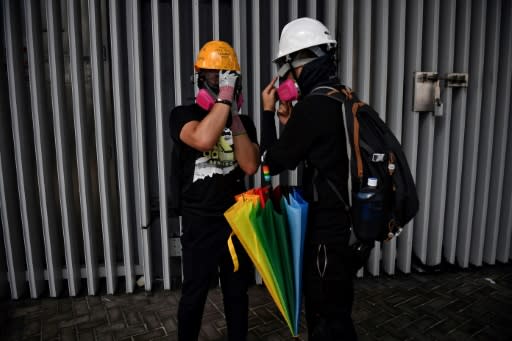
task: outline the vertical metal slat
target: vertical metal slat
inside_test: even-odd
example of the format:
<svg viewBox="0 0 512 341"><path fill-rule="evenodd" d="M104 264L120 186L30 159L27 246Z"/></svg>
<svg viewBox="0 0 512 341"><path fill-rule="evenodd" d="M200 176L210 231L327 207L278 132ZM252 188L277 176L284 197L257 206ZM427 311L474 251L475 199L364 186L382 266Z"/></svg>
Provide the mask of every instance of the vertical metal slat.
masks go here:
<svg viewBox="0 0 512 341"><path fill-rule="evenodd" d="M70 64L71 82L73 106L73 111L76 147L81 215L86 269L87 284L88 294L93 295L97 292L98 284L98 269L95 232L93 220L92 209L91 181L88 170L90 165L87 151L88 143L86 134L87 130L86 123L84 77L83 62L82 33L80 7L79 3L73 1L68 3L68 19Z"/></svg>
<svg viewBox="0 0 512 341"><path fill-rule="evenodd" d="M416 176L416 183L420 205L418 213L415 219L415 226L413 242L413 251L423 264L426 262L427 250L427 238L429 230L430 204L430 199L432 179L432 171L434 156L434 139L435 117L433 112L421 113L419 119L419 129ZM423 22L423 38L421 70L429 71L438 69L438 51L439 29L439 0L430 1L425 4Z"/></svg>
<svg viewBox="0 0 512 341"><path fill-rule="evenodd" d="M15 160L17 175L18 192L20 201L21 215L28 278L31 297L36 298L41 294L45 287L44 273L45 269L41 220L37 191L34 196L33 189L37 187L34 160L34 154L31 124L26 99L25 76L22 64L21 45L22 40L20 11L15 6L20 5L10 0L5 0L4 5L4 27L7 62L7 69L11 110L11 120L14 143Z"/></svg>
<svg viewBox="0 0 512 341"><path fill-rule="evenodd" d="M260 98L261 80L261 70L260 41L260 24L259 20L260 16L259 0L252 0L251 7L252 20L251 43L252 41L251 47L252 51L257 51L259 52L253 53L252 74L255 75L253 82L252 95L254 99ZM260 100L253 100L252 112L256 115L254 119L257 132L261 132L261 126L259 117L260 109ZM261 186L261 176L255 176L255 186L257 187ZM261 276L257 270L255 276L256 283L261 284L262 280Z"/></svg>
<svg viewBox="0 0 512 341"><path fill-rule="evenodd" d="M388 97L386 103L387 108L386 113L386 122L399 141L401 140L402 130L402 109L404 85L405 32L406 12L406 4L405 0L392 0L390 4L389 15L390 13L389 24L389 54L388 67L389 69L387 93ZM396 265L396 250L397 238L394 238L390 241L383 244L383 255L382 266L384 271L389 274L394 274Z"/></svg>
<svg viewBox="0 0 512 341"><path fill-rule="evenodd" d="M371 20L372 16L372 4L371 0L362 0L357 2L355 17L356 18L355 25L356 32L355 39L356 37L355 52L357 57L355 66L356 70L354 88L360 99L368 103L370 99L371 69L372 43L371 45L373 20Z"/></svg>
<svg viewBox="0 0 512 341"><path fill-rule="evenodd" d="M112 294L116 291L117 282L116 259L116 252L114 242L115 235L113 230L112 217L112 196L110 192L109 174L107 154L108 144L106 134L106 118L107 114L105 102L104 70L103 63L103 46L101 36L101 20L100 5L97 0L89 0L89 24L91 55L92 85L95 131L97 156L99 183L99 187L104 256L107 290L107 294Z"/></svg>
<svg viewBox="0 0 512 341"><path fill-rule="evenodd" d="M490 0L488 3L489 7L487 13L485 40L485 60L483 80L482 108L481 106L482 115L479 123L480 127L478 149L477 173L475 193L475 207L472 220L473 228L471 242L470 262L478 266L482 265L486 231L488 227L487 223L487 219L489 199L489 191L500 190L493 188L489 188L491 173L492 158L494 137L494 128L496 112L496 103L497 79L499 58L499 52L501 0Z"/></svg>
<svg viewBox="0 0 512 341"><path fill-rule="evenodd" d="M497 259L500 261L505 263L512 259L512 211L510 208L510 202L512 202L512 176L505 176L503 187L504 189L501 204L500 227L498 240ZM508 137L506 158L505 173L507 175L512 174L512 119L509 118L508 131ZM509 104L508 113L512 109L512 105ZM510 96L510 91L508 95Z"/></svg>
<svg viewBox="0 0 512 341"><path fill-rule="evenodd" d="M73 203L72 174L72 161L70 157L72 152L73 138L67 128L71 126L70 117L65 110L64 69L61 27L61 17L60 2L56 0L49 0L46 5L47 11L48 48L52 109L57 165L61 219L69 296L76 296L80 289L80 267L77 243L79 239L78 235L79 223Z"/></svg>
<svg viewBox="0 0 512 341"><path fill-rule="evenodd" d="M353 88L354 79L353 72L353 67L354 33L354 0L343 0L339 6L340 20L341 24L339 28L339 36L341 41L338 41L338 46L339 66L339 74L341 83Z"/></svg>
<svg viewBox="0 0 512 341"><path fill-rule="evenodd" d="M51 297L57 297L62 287L61 239L58 233L59 223L57 215L59 210L55 202L53 178L54 174L54 160L51 123L46 110L46 86L43 71L42 39L41 34L42 29L39 2L25 1L24 6L29 72L30 94L32 109L32 117L36 154L37 173L39 189L40 207L48 277L49 293Z"/></svg>
<svg viewBox="0 0 512 341"><path fill-rule="evenodd" d="M462 199L461 204L459 222L458 220L459 228L457 240L457 260L459 265L467 268L469 261L473 223L473 213L475 209L475 191L477 172L478 152L481 113L482 107L482 100L483 70L485 54L486 10L487 2L473 2L472 6L470 56L469 73L472 79L469 83L468 94L467 118L465 124L465 131L461 196Z"/></svg>
<svg viewBox="0 0 512 341"><path fill-rule="evenodd" d="M402 142L405 155L407 158L413 177L417 180L416 174L417 160L418 135L419 119L418 114L412 111L413 106L412 103L413 72L419 70L421 66L421 47L423 24L423 1L412 2L408 2L407 6L405 58L405 74L403 111L404 115L403 120L403 133ZM398 268L403 272L407 273L411 271L412 239L413 238L414 220L405 226L403 231L398 240L397 251L399 255L398 260Z"/></svg>
<svg viewBox="0 0 512 341"><path fill-rule="evenodd" d="M20 215L20 209L16 185L15 181L8 180L16 178L15 161L10 119L7 79L5 72L0 72L0 216L2 225L3 247L5 247L5 252L7 271L7 278L10 288L11 298L18 299L25 293L26 274L25 276L25 258L23 242L23 238Z"/></svg>
<svg viewBox="0 0 512 341"><path fill-rule="evenodd" d="M181 51L180 44L180 34L179 5L179 1L173 0L172 3L172 13L173 43L173 65L174 85L175 83L174 92L174 101L176 106L182 104L182 97L181 86L177 86L181 84L181 74L180 51ZM194 53L198 53L195 50Z"/></svg>
<svg viewBox="0 0 512 341"><path fill-rule="evenodd" d="M325 0L324 6L325 12L324 16L325 16L324 22L325 24L328 28L335 39L337 39L338 43L339 45L340 43L339 39L345 39L340 37L336 36L336 34L338 19L337 21L338 1L336 0Z"/></svg>
<svg viewBox="0 0 512 341"><path fill-rule="evenodd" d="M512 182L505 183L512 172L506 172L507 137L509 142L509 150L512 150L512 131L509 127L512 120L510 119L511 107L510 95L512 91L512 38L510 34L512 30L512 20L502 20L512 17L512 3L505 1L502 8L501 21L502 25L501 30L499 70L497 81L498 86L496 90L496 113L492 165L492 169L489 198L489 202L487 214L487 224L483 260L489 264L494 264L496 259L502 262L507 262L508 256L504 256L503 250L507 249L506 244L510 247L512 228L512 215L506 205L511 202ZM500 224L500 216L504 218Z"/></svg>
<svg viewBox="0 0 512 341"><path fill-rule="evenodd" d="M372 18L372 5L371 0L365 0L357 2L355 20L356 43L355 46L356 59L355 70L354 89L358 94L359 98L364 101L369 102L370 98L371 53L372 49L372 37L373 21L369 18ZM380 264L381 252L380 243L376 242L368 261L367 268L370 273L378 276Z"/></svg>
<svg viewBox="0 0 512 341"><path fill-rule="evenodd" d="M279 5L277 2L273 2L273 6L271 8L271 29L270 36L273 37L280 37L279 24ZM297 19L298 15L298 0L291 0L289 4L289 18L288 22ZM298 185L298 170L294 169L287 172L287 185ZM271 60L273 60L278 53L279 45L279 40L273 39L271 38L271 43L272 47L271 52L272 53ZM270 74L272 78L276 73L276 68L274 63L271 63L271 72ZM276 123L277 131L280 133L282 127L280 123L276 119ZM279 185L278 184L279 177L273 177L273 186Z"/></svg>
<svg viewBox="0 0 512 341"><path fill-rule="evenodd" d="M247 26L245 25L246 13L246 5L245 1L239 0L233 0L232 6L233 34L233 46L238 56L241 68L243 73L248 74L249 72L248 64L247 60L248 56L247 41ZM242 87L247 95L248 88L249 90L247 76L242 77ZM242 107L242 113L249 113L247 100L245 100ZM254 112L250 114L254 117L258 113Z"/></svg>
<svg viewBox="0 0 512 341"><path fill-rule="evenodd" d="M195 61L197 58L197 54L199 53L200 45L199 22L199 5L198 0L193 0L192 7L192 27L193 51L193 60ZM178 4L179 0L173 0L173 5L177 10L178 8ZM176 12L176 16L180 13ZM195 90L197 91L197 85Z"/></svg>
<svg viewBox="0 0 512 341"><path fill-rule="evenodd" d="M306 5L307 5L307 16L313 18L317 18L317 1L315 0L309 0Z"/></svg>
<svg viewBox="0 0 512 341"><path fill-rule="evenodd" d="M372 17L373 17L375 22L372 28L372 43L374 47L371 59L371 74L375 77L370 86L370 103L372 107L376 109L382 119L386 121L387 113L387 106L388 74L387 70L390 40L389 33L389 24L390 4L388 0L376 2ZM382 267L389 273L394 272L394 264L396 256L396 242L393 238L392 242L376 243L374 256L382 255ZM374 263L380 259L373 259Z"/></svg>
<svg viewBox="0 0 512 341"><path fill-rule="evenodd" d="M444 107L443 116L436 118L435 127L434 152L436 159L433 165L432 177L429 225L427 244L427 254L426 263L429 265L436 265L441 262L446 201L446 193L449 159L450 125L452 117L452 88L444 87L441 92L441 97ZM438 71L441 76L453 71L454 63L455 44L456 0L451 0L442 2L439 14L440 19L439 26L439 44ZM455 91L466 91L466 89L462 88Z"/></svg>
<svg viewBox="0 0 512 341"><path fill-rule="evenodd" d="M298 0L290 0L288 7L289 7L288 15L289 17L289 21L296 19L298 16ZM273 56L277 55L277 53L273 55L272 54L272 59L276 57ZM276 14L278 18L279 17L279 13ZM277 9L279 8L277 5ZM276 6L276 4L273 5ZM277 33L280 34L280 33L281 32ZM274 39L271 40L274 41Z"/></svg>
<svg viewBox="0 0 512 341"><path fill-rule="evenodd" d="M388 59L389 35L389 0L377 1L373 10L374 25L372 28L372 44L373 46L371 58L371 70L372 80L370 84L370 104L380 115L383 120L386 120L387 81L388 75L387 71Z"/></svg>
<svg viewBox="0 0 512 341"><path fill-rule="evenodd" d="M157 159L158 174L159 194L160 222L162 245L162 259L163 273L164 289L171 289L170 258L168 235L167 193L166 188L167 171L165 161L165 154L164 129L168 128L164 125L163 112L163 106L162 97L163 99L161 72L160 31L159 0L152 0L151 6L153 53L154 73L155 114L156 127Z"/></svg>
<svg viewBox="0 0 512 341"><path fill-rule="evenodd" d="M219 0L211 0L212 2L212 24L213 38L214 40L218 40L220 36L219 29L220 22L219 15Z"/></svg>
<svg viewBox="0 0 512 341"><path fill-rule="evenodd" d="M145 140L145 125L143 105L142 76L142 64L141 31L140 15L141 11L139 0L135 0L127 4L127 23L129 34L129 47L130 83L130 99L131 101L130 112L132 124L132 135L134 139L134 171L136 184L137 222L136 228L138 229L139 237L139 249L140 261L142 262L144 275L144 284L147 291L151 290L152 284L152 277L150 243L149 232L147 228L150 222L149 207L149 192L147 176L147 170Z"/></svg>
<svg viewBox="0 0 512 341"><path fill-rule="evenodd" d="M446 214L444 221L443 252L444 256L450 264L455 262L457 247L457 238L459 227L458 223L460 210L462 177L463 152L464 148L465 126L467 102L467 90L453 93L452 104L452 112L457 114L452 116L450 131L450 157L448 171L448 180ZM464 1L458 1L456 5L456 10L457 14L456 21L454 69L460 72L469 72L470 40L471 18L471 3Z"/></svg>
<svg viewBox="0 0 512 341"><path fill-rule="evenodd" d="M110 0L109 4L112 63L113 107L114 115L118 181L118 187L120 204L121 224L124 270L126 288L125 289L127 293L132 293L134 289L135 277L132 228L134 222L132 210L133 199L131 195L132 191L132 185L129 178L128 134L128 126L126 114L126 98L123 87L126 77L121 68L122 62L121 57L122 51L120 42L122 38L120 19L120 9L118 0Z"/></svg>

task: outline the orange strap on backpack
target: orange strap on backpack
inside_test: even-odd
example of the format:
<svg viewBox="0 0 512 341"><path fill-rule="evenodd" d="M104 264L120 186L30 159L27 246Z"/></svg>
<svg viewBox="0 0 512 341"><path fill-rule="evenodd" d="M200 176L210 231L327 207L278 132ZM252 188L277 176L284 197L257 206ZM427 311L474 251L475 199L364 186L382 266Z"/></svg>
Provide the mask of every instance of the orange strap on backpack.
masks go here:
<svg viewBox="0 0 512 341"><path fill-rule="evenodd" d="M357 170L358 177L362 182L363 174L363 167L361 154L359 140L359 122L357 116L357 111L365 104L361 101L357 101L352 105L353 123L353 137L354 153L356 158ZM353 100L353 93L351 89L347 87L343 87L341 91L346 96L348 100Z"/></svg>
<svg viewBox="0 0 512 341"><path fill-rule="evenodd" d="M361 107L365 105L363 101L357 101L352 105L353 123L353 137L354 153L356 158L357 170L358 177L362 182L363 174L363 167L359 139L359 122L357 116L357 112ZM349 101L353 99L353 93L351 89L347 87L342 87L341 91ZM335 92L339 92L339 90L334 90L327 93L327 95L331 95Z"/></svg>
<svg viewBox="0 0 512 341"><path fill-rule="evenodd" d="M357 116L357 111L365 104L361 101L354 103L352 107L354 131L353 130L354 147L354 151L356 159L357 165L357 169L358 177L362 182L363 174L363 167L361 154L359 140L359 122Z"/></svg>

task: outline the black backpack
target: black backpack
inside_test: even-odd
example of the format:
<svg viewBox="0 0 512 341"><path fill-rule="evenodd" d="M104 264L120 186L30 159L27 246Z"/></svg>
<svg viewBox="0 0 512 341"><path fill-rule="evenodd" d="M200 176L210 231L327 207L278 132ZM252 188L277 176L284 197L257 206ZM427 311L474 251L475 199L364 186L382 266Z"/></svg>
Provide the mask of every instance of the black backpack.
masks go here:
<svg viewBox="0 0 512 341"><path fill-rule="evenodd" d="M400 232L402 227L406 225L417 213L419 206L419 202L415 185L407 160L400 144L390 129L373 108L358 99L349 87L341 86L337 88L322 86L313 90L310 95L324 95L343 103L345 107L345 115L344 120L347 134L351 148L351 161L350 168L352 191L352 204L350 210L354 232L357 238L363 242L368 242L389 240ZM362 224L360 217L364 208L358 205L357 195L366 185L369 177L374 177L378 179L378 185L377 189L380 199L380 209L383 214L378 224L373 224L369 227ZM329 179L327 181L343 202L342 197Z"/></svg>

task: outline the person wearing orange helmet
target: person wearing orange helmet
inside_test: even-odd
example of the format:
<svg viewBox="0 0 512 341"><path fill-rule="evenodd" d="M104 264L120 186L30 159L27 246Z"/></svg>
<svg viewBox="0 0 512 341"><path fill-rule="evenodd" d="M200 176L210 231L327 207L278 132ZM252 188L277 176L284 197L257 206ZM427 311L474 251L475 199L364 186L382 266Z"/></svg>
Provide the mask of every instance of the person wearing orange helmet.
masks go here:
<svg viewBox="0 0 512 341"><path fill-rule="evenodd" d="M195 62L198 90L195 103L176 107L172 111L170 119L171 136L174 142L171 169L171 205L182 218L182 253L183 275L182 293L178 310L178 339L185 341L198 340L204 307L212 278L220 277L229 340L246 340L248 325L248 299L247 292L252 266L249 258L234 235L230 237L232 231L223 214L235 202L234 196L245 191L244 177L255 173L259 166L259 150L255 126L249 116L239 114L242 101L240 67L234 50L227 42L215 40L206 43L199 52ZM230 256L233 248L237 256L237 262Z"/></svg>

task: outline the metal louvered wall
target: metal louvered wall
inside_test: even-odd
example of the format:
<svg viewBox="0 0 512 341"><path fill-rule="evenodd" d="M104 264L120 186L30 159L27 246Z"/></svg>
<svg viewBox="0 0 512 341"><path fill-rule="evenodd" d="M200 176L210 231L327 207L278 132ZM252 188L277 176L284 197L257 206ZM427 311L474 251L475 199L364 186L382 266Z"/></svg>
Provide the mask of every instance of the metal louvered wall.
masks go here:
<svg viewBox="0 0 512 341"><path fill-rule="evenodd" d="M419 213L398 238L375 248L366 267L370 275L412 271L415 259L427 265L437 265L444 261L464 267L507 262L512 258L512 126L510 98L512 94L512 2L503 0L413 0L319 0L315 1L225 0L131 0L33 1L3 0L1 9L0 132L0 295L13 298L86 294L132 292L137 284L150 291L160 280L165 289L171 289L175 280L181 278L176 238L179 234L179 220L167 216L168 174L170 164L168 122L171 107L192 101L195 89L191 79L195 57L201 45L212 38L230 41L239 54L246 100L242 111L252 116L259 131L260 92L276 72L270 61L277 51L279 31L289 20L304 16L317 17L337 35L340 79L378 110L401 141L417 183L421 204ZM413 111L414 86L413 75L415 71L468 73L468 88L441 87L442 110L435 113ZM273 180L296 184L298 173L292 171ZM257 177L250 182L259 186Z"/></svg>

